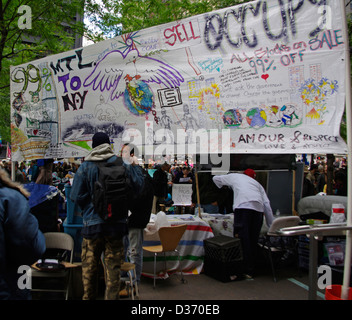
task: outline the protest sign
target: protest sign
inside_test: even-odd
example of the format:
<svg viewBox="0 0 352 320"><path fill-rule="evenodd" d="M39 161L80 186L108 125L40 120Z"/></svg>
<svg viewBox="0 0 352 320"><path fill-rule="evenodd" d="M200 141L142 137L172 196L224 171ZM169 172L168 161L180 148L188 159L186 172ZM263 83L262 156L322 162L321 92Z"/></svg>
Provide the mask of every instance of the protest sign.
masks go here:
<svg viewBox="0 0 352 320"><path fill-rule="evenodd" d="M239 153L347 153L347 146L338 134L345 104L345 50L349 40L344 38L340 1L286 0L267 0L253 2L219 10L123 35L85 47L52 56L11 68L11 120L12 154L14 160L63 157L83 157L91 150L91 139L95 132L104 131L109 135L117 153L124 142L134 142L143 154Z"/></svg>

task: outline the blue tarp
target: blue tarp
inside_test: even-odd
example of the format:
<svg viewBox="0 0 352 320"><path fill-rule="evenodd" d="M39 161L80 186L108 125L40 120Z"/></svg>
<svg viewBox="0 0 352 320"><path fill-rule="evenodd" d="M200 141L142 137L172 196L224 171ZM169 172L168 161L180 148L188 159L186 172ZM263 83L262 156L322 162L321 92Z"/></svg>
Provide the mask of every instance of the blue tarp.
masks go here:
<svg viewBox="0 0 352 320"><path fill-rule="evenodd" d="M32 183L26 184L24 186L26 190L30 192L29 203L30 208L32 208L38 205L47 200L51 199L56 195L57 195L58 191L56 187L49 185L37 184L33 182Z"/></svg>

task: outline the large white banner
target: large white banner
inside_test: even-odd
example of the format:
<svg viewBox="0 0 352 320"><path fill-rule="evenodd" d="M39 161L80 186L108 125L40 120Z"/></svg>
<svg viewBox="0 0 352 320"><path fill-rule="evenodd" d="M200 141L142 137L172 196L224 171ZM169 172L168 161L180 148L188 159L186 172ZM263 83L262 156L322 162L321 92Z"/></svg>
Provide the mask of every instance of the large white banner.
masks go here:
<svg viewBox="0 0 352 320"><path fill-rule="evenodd" d="M347 153L347 147L338 133L345 103L345 47L349 41L344 38L340 0L268 0L252 2L127 34L89 46L13 67L11 71L11 102L12 154L14 160L41 158L85 156L91 148L91 138L96 131L104 131L109 135L117 154L123 142L134 142L144 154L235 153Z"/></svg>

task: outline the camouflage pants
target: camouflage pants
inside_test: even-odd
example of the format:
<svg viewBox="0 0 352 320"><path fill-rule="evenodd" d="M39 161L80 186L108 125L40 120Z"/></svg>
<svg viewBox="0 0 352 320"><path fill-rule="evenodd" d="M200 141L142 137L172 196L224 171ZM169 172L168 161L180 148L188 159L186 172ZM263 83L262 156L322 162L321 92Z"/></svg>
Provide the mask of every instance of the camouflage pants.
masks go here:
<svg viewBox="0 0 352 320"><path fill-rule="evenodd" d="M102 257L102 253L104 253L105 281L106 284L104 300L115 300L119 299L120 283L120 267L124 260L123 242L122 238L110 237L101 237L96 239L89 239L83 238L82 245L82 276L84 293L83 296L83 300L92 300L96 299L97 295L98 271L99 264Z"/></svg>

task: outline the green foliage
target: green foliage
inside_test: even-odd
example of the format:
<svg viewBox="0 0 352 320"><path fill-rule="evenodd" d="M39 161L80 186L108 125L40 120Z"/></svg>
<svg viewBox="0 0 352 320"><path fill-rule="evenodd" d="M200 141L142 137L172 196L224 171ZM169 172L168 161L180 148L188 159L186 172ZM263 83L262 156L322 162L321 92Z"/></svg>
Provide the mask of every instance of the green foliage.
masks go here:
<svg viewBox="0 0 352 320"><path fill-rule="evenodd" d="M111 0L102 0L100 6L96 4L94 0L86 0L86 8L87 17L92 25L87 33L87 37L92 41L97 42L103 39L114 37L126 33L143 29L162 24L182 19L207 12L249 1L233 0L224 0L220 1L212 0L199 0L195 1L191 0L125 0L121 1Z"/></svg>
<svg viewBox="0 0 352 320"><path fill-rule="evenodd" d="M0 115L0 131L3 141L10 141L10 102L12 97L10 97L10 67L24 63L53 54L65 51L73 47L76 33L83 35L84 27L83 23L73 23L73 18L78 14L84 15L84 0L3 0L0 4ZM19 19L27 14L27 12L19 12L20 5L26 5L30 7L31 11L31 29L21 29L19 26ZM67 32L70 29L74 31L71 33Z"/></svg>

